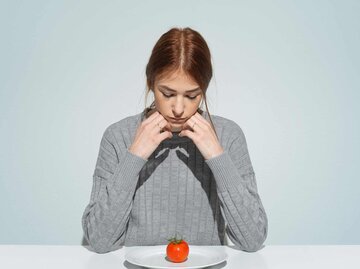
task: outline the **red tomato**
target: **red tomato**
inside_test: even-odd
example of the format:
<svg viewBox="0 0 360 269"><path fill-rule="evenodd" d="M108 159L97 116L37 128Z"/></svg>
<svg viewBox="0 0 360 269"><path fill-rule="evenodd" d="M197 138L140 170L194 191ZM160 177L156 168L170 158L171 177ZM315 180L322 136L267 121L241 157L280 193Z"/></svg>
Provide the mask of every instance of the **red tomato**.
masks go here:
<svg viewBox="0 0 360 269"><path fill-rule="evenodd" d="M187 259L189 252L189 247L187 242L182 239L176 240L178 239L173 239L168 241L170 241L170 242L167 246L166 252L168 260L172 261L170 262L179 263L184 261Z"/></svg>

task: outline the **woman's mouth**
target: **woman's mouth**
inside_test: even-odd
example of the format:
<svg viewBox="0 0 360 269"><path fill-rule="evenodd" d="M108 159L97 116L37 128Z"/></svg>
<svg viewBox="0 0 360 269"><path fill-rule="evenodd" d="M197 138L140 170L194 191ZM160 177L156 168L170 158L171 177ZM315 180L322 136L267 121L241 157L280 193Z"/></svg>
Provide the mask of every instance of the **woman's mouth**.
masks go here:
<svg viewBox="0 0 360 269"><path fill-rule="evenodd" d="M175 123L181 123L185 122L185 118L175 118L169 117L170 121L170 122Z"/></svg>

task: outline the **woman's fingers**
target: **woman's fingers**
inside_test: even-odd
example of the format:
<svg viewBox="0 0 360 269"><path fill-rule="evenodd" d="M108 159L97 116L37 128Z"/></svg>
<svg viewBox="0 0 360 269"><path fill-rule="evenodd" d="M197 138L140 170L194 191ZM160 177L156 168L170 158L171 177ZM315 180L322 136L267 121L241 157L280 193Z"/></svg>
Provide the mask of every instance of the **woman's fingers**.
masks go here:
<svg viewBox="0 0 360 269"><path fill-rule="evenodd" d="M164 140L168 138L171 138L173 136L171 132L167 131L163 131L165 132L162 132L158 135L159 141L160 139L159 143L160 143Z"/></svg>
<svg viewBox="0 0 360 269"><path fill-rule="evenodd" d="M198 137L198 135L191 131L186 129L183 129L181 132L181 136L185 136L189 137L192 141L196 142Z"/></svg>
<svg viewBox="0 0 360 269"><path fill-rule="evenodd" d="M204 123L203 122L196 119L193 118L195 117L191 117L188 121L185 122L184 127L186 127L182 129L188 129L190 128L192 130L195 132L196 131L201 131L205 129L204 127ZM188 126L189 128L187 128Z"/></svg>
<svg viewBox="0 0 360 269"><path fill-rule="evenodd" d="M150 129L158 128L161 130L165 128L166 129L171 130L171 127L169 122L157 111L155 112L145 120L142 122L146 125L152 125L153 128Z"/></svg>
<svg viewBox="0 0 360 269"><path fill-rule="evenodd" d="M152 131L153 130L157 128L160 129L159 126L160 126L162 130L163 126L166 126L166 123L162 122L164 121L164 117L157 111L153 113L153 114L143 121L143 125L146 126L147 126L148 129Z"/></svg>
<svg viewBox="0 0 360 269"><path fill-rule="evenodd" d="M171 132L171 125L169 121L168 123L168 121L164 119L165 123L165 124L162 129L167 131Z"/></svg>
<svg viewBox="0 0 360 269"><path fill-rule="evenodd" d="M161 114L157 111L154 112L154 113L143 121L144 124L149 124L159 117Z"/></svg>
<svg viewBox="0 0 360 269"><path fill-rule="evenodd" d="M163 130L171 131L171 126L169 122L164 118L161 116L162 118L160 120L156 119L157 120L155 123L155 119L152 123L154 123L154 128L152 128L156 130L156 132L161 132Z"/></svg>
<svg viewBox="0 0 360 269"><path fill-rule="evenodd" d="M202 116L197 112L194 114L194 118L199 121L205 124L206 125L210 125L210 123Z"/></svg>

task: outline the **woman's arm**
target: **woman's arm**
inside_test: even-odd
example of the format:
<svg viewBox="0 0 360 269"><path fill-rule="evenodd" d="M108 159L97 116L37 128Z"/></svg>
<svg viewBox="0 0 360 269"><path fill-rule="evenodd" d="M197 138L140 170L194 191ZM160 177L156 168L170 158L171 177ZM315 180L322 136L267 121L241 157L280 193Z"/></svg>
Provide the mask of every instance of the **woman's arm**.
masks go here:
<svg viewBox="0 0 360 269"><path fill-rule="evenodd" d="M86 207L82 217L82 225L85 237L96 253L103 253L118 249L124 242L128 222L131 210L139 173L147 160L135 155L128 151L123 141L116 141L110 125L105 131L101 140L100 147L95 170L93 176L93 184L89 203Z"/></svg>
<svg viewBox="0 0 360 269"><path fill-rule="evenodd" d="M227 234L234 244L244 251L253 252L260 249L267 236L268 226L267 216L258 193L255 175L250 159L244 134L237 124L234 129L234 138L228 150L226 150L221 154L205 161L212 171L216 182L221 209L222 214L227 223Z"/></svg>

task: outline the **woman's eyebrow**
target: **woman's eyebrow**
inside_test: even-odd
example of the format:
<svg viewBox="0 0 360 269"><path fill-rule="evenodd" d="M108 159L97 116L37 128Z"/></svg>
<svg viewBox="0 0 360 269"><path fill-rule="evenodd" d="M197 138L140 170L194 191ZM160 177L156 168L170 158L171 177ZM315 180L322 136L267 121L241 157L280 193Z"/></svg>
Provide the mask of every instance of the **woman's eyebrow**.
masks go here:
<svg viewBox="0 0 360 269"><path fill-rule="evenodd" d="M172 92L176 92L176 90L170 88L164 85L161 85L157 86L163 88ZM200 89L198 86L197 88L190 90L186 91L186 93L193 92L198 91L196 90L200 90Z"/></svg>

